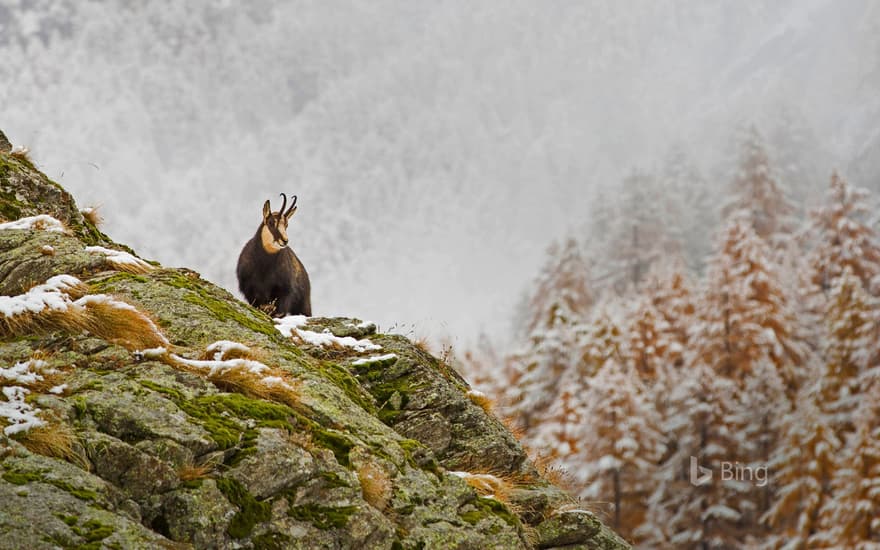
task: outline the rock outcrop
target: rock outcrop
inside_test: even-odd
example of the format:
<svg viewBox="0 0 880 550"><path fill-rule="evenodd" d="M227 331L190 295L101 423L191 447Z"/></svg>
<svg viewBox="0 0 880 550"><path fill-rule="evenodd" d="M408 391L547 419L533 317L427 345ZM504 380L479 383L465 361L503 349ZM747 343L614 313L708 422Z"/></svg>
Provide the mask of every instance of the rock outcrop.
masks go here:
<svg viewBox="0 0 880 550"><path fill-rule="evenodd" d="M113 242L79 211L70 195L35 168L25 154L0 149L0 222L0 243L0 502L0 548L262 548L438 549L443 548L627 548L627 544L542 477L512 434L481 406L465 381L451 368L404 337L377 333L375 325L345 318L286 319L281 325L189 270L168 268L136 258L129 248Z"/></svg>

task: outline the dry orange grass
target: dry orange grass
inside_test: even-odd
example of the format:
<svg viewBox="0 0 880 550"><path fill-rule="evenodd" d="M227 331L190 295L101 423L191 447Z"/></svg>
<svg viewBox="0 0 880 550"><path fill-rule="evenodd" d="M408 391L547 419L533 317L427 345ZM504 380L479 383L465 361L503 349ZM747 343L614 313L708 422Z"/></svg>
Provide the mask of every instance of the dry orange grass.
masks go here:
<svg viewBox="0 0 880 550"><path fill-rule="evenodd" d="M513 485L503 478L506 476L486 472L480 473L467 472L466 475L459 476L480 495L500 497L508 494Z"/></svg>
<svg viewBox="0 0 880 550"><path fill-rule="evenodd" d="M214 470L214 465L209 463L201 464L196 464L188 463L181 466L177 469L178 478L182 481L188 481L205 478Z"/></svg>
<svg viewBox="0 0 880 550"><path fill-rule="evenodd" d="M360 483L364 500L379 511L384 511L390 502L392 497L393 488L392 480L386 471L380 466L372 462L366 462L357 468L357 473Z"/></svg>
<svg viewBox="0 0 880 550"><path fill-rule="evenodd" d="M86 312L86 329L96 336L124 347L130 350L140 350L168 346L169 342L150 318L133 307L125 303L110 299L105 296L86 297L82 302Z"/></svg>
<svg viewBox="0 0 880 550"><path fill-rule="evenodd" d="M239 393L254 398L269 400L284 404L300 412L303 408L297 389L298 382L285 371L275 368L267 368L259 372L253 372L248 364L234 364L224 368L215 368L219 362L213 359L205 360L188 360L171 353L166 352L157 358L164 363L176 369L192 373L206 378L223 391ZM240 361L244 359L224 359L224 361Z"/></svg>
<svg viewBox="0 0 880 550"><path fill-rule="evenodd" d="M156 268L143 260L135 263L124 261L114 261L113 257L109 257L105 260L112 268L118 271L122 271L134 274L144 274L152 271Z"/></svg>
<svg viewBox="0 0 880 550"><path fill-rule="evenodd" d="M101 205L93 205L79 210L83 217L95 226L99 227L103 224L104 220L99 211Z"/></svg>
<svg viewBox="0 0 880 550"><path fill-rule="evenodd" d="M28 163L32 163L30 156L30 151L28 147L22 146L16 146L8 153L13 157L17 159L27 161Z"/></svg>
<svg viewBox="0 0 880 550"><path fill-rule="evenodd" d="M21 311L17 313L0 314L0 337L14 337L32 334L40 334L57 330L79 332L84 329L86 322L84 312L72 304L71 300L79 298L88 292L88 287L80 281L71 279L63 284L55 285L55 291L49 291L42 285L34 285L24 294L12 297L0 297L10 301L11 310L18 306L11 305L16 302L44 303L44 308L38 311ZM51 300L52 308L48 305L47 300Z"/></svg>
<svg viewBox="0 0 880 550"><path fill-rule="evenodd" d="M240 393L249 397L269 400L278 393L272 390L272 385L267 384L263 381L262 377L251 372L244 366L225 369L209 375L207 377L213 384L223 391Z"/></svg>
<svg viewBox="0 0 880 550"><path fill-rule="evenodd" d="M528 453L540 477L554 485L566 490L571 490L571 481L566 471L561 467L555 464L554 458L548 455L540 453L535 453L528 449Z"/></svg>
<svg viewBox="0 0 880 550"><path fill-rule="evenodd" d="M16 440L32 452L44 456L60 458L88 471L90 466L86 458L74 450L74 445L76 437L70 426L62 422L50 422L45 425L31 429L16 436Z"/></svg>
<svg viewBox="0 0 880 550"><path fill-rule="evenodd" d="M413 341L413 345L420 350L428 354L432 354L428 340L428 337L422 336L417 338Z"/></svg>
<svg viewBox="0 0 880 550"><path fill-rule="evenodd" d="M261 350L245 344L238 344L238 346L231 346L221 351L218 349L211 349L211 345L200 355L200 360L221 360L223 361L235 359L246 359L261 362L265 362L267 358L267 354Z"/></svg>
<svg viewBox="0 0 880 550"><path fill-rule="evenodd" d="M509 416L505 416L501 417L497 417L503 426L513 435L516 440L521 442L525 434L525 429L520 425L516 421L515 417Z"/></svg>
<svg viewBox="0 0 880 550"><path fill-rule="evenodd" d="M64 311L50 310L44 310L38 313L26 312L11 316L0 316L0 337L11 338L35 334L42 334L58 330L70 332L81 332L86 326L86 317L83 312L73 309Z"/></svg>
<svg viewBox="0 0 880 550"><path fill-rule="evenodd" d="M467 392L468 398L475 404L484 410L488 415L494 415L494 411L495 401L487 395L481 392L472 390Z"/></svg>

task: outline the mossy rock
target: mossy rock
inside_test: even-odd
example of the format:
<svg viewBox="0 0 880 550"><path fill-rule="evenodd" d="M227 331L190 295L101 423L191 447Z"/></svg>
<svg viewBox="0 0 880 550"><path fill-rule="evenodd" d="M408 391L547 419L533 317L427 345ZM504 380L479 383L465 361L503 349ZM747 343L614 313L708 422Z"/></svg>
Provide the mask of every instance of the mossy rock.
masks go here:
<svg viewBox="0 0 880 550"><path fill-rule="evenodd" d="M126 251L81 216L70 194L41 174L25 156L9 154L0 143L0 219L49 213L70 229L67 234L25 230L0 230L0 293L14 296L56 274L71 274L84 281L92 294L110 294L154 321L168 341L165 352L129 349L89 332L68 329L34 333L7 330L0 339L0 360L8 365L39 358L65 386L59 394L34 385L27 402L39 408L47 428L0 439L0 546L15 548L406 548L532 548L529 529L537 524L545 542L590 539L595 548L622 547L599 522L558 525L542 520L570 497L541 480L519 443L497 420L466 397L467 383L452 369L404 337L377 334L375 325L348 318L312 318L305 329L370 340L382 348L378 353L300 345L277 332L272 319L190 270L158 267L136 274L117 271L100 255L86 252L86 246L97 244ZM256 360L289 380L293 391L282 397L208 375L196 360L205 358L206 346L221 339L247 344ZM447 469L497 472L533 482L516 489L513 506L480 495ZM356 360L390 352L397 357L361 364Z"/></svg>

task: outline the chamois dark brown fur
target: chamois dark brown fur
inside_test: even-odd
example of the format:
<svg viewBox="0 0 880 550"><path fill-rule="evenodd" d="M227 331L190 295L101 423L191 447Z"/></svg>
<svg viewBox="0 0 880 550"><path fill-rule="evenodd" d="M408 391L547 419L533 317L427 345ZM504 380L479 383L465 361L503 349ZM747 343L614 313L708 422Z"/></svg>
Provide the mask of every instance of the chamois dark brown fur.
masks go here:
<svg viewBox="0 0 880 550"><path fill-rule="evenodd" d="M246 243L239 256L237 267L237 276L240 290L251 305L263 309L270 308L272 315L279 317L287 315L301 315L311 316L310 283L306 270L294 252L288 246L287 226L290 219L296 210L296 198L294 194L290 208L285 212L287 197L282 193L283 203L279 212L272 212L269 199L263 205L263 219L254 236Z"/></svg>

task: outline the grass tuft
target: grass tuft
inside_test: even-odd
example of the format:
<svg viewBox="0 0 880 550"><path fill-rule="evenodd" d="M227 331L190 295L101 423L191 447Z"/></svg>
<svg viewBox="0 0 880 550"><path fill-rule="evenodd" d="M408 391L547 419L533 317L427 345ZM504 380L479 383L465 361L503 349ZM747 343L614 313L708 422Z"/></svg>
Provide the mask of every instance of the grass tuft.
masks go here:
<svg viewBox="0 0 880 550"><path fill-rule="evenodd" d="M392 497L393 488L391 479L387 472L379 465L373 462L366 462L357 468L357 475L361 485L364 500L379 511L384 511L387 507Z"/></svg>
<svg viewBox="0 0 880 550"><path fill-rule="evenodd" d="M74 450L74 444L76 440L76 436L69 425L61 422L52 422L42 426L33 428L14 438L33 453L49 457L60 458L77 466L84 470L89 471L91 467L85 458Z"/></svg>
<svg viewBox="0 0 880 550"><path fill-rule="evenodd" d="M87 313L86 318L86 327L89 332L101 338L131 350L141 350L166 346L170 344L153 321L143 313L123 302L96 296L92 299L86 298L84 304Z"/></svg>
<svg viewBox="0 0 880 550"><path fill-rule="evenodd" d="M104 223L104 218L100 214L99 210L101 205L91 205L93 206L86 207L80 210L80 212L86 220L96 227L100 227Z"/></svg>

